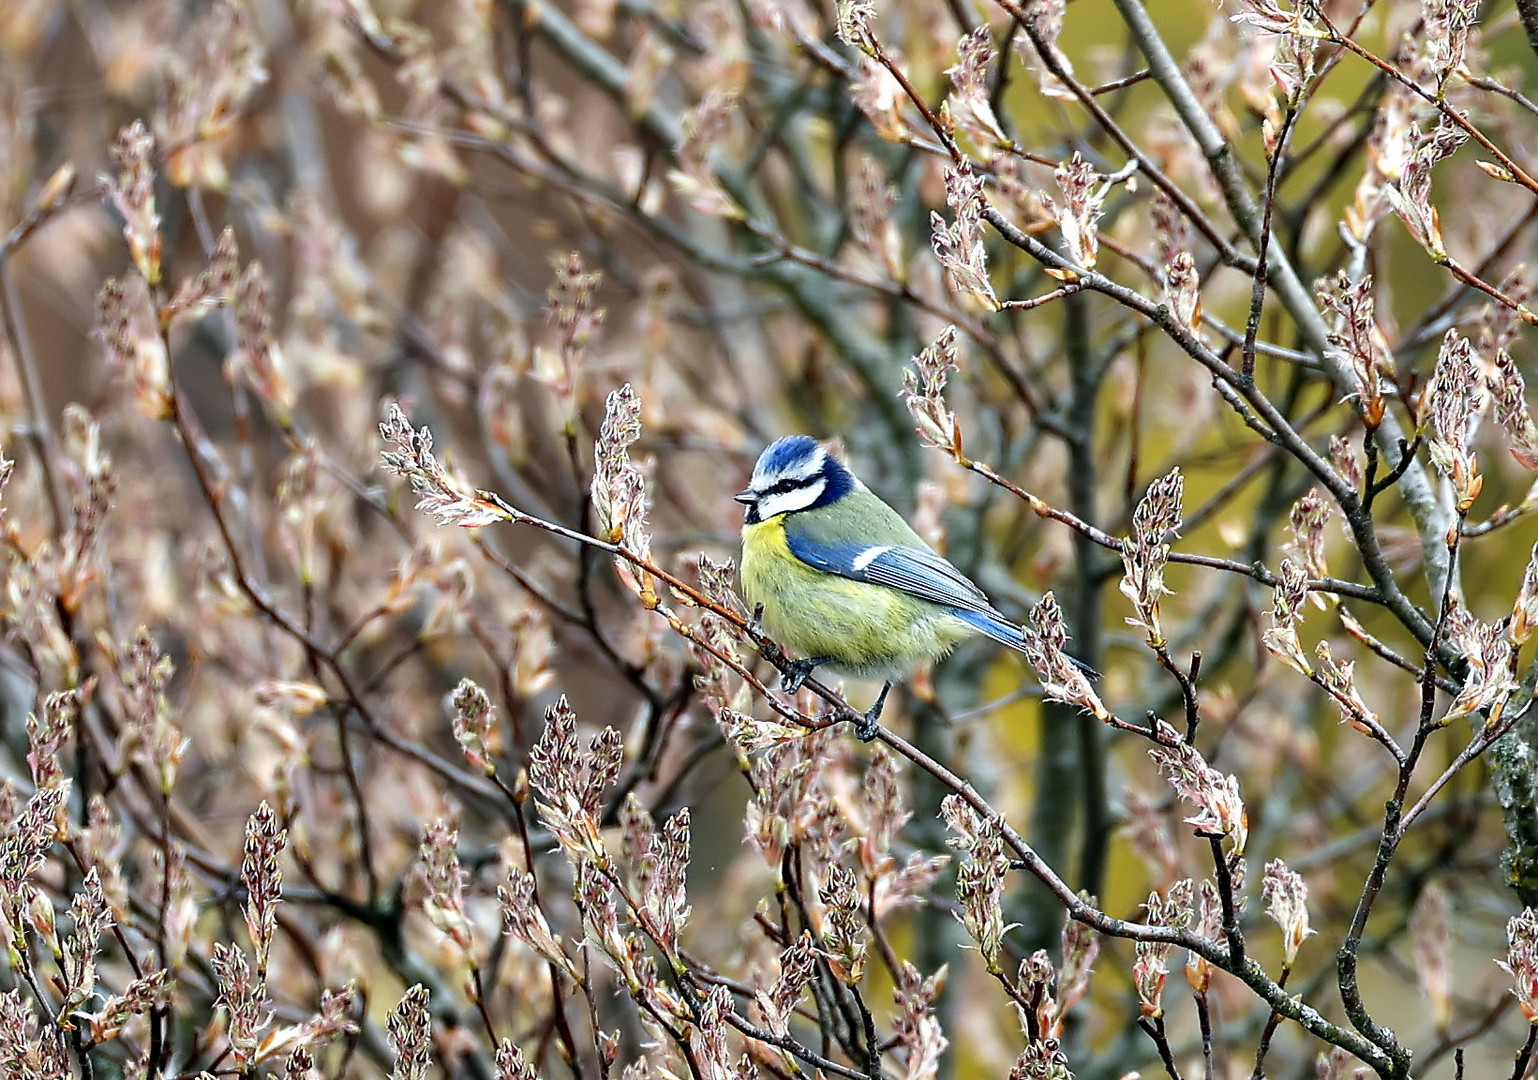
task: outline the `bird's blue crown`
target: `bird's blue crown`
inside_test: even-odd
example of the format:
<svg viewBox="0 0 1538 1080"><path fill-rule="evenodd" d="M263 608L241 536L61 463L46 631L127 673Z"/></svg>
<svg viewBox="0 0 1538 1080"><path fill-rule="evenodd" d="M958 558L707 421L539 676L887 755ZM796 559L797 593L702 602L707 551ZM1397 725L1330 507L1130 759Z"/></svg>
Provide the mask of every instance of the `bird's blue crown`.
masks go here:
<svg viewBox="0 0 1538 1080"><path fill-rule="evenodd" d="M813 509L827 506L854 490L857 482L849 471L813 438L806 435L792 435L778 439L764 450L754 468L751 489L756 495L763 496L819 484L822 489L815 501L800 509Z"/></svg>
<svg viewBox="0 0 1538 1080"><path fill-rule="evenodd" d="M816 439L806 435L793 435L780 438L763 450L754 472L764 475L781 475L802 470L823 452Z"/></svg>

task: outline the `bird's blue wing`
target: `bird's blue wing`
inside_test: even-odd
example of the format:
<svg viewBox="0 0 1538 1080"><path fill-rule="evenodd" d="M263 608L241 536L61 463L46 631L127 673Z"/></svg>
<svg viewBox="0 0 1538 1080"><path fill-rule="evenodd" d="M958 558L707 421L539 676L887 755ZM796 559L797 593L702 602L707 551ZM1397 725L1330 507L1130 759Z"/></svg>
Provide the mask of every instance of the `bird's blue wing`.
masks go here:
<svg viewBox="0 0 1538 1080"><path fill-rule="evenodd" d="M995 609L981 590L945 558L929 549L910 545L855 545L831 544L787 531L786 539L790 552L799 560L819 570L854 580L887 586L951 609L952 614L985 636L1014 649L1028 653L1024 630ZM1066 658L1091 678L1101 677L1097 671L1070 655Z"/></svg>
<svg viewBox="0 0 1538 1080"><path fill-rule="evenodd" d="M980 589L945 558L926 548L909 545L852 545L832 544L787 532L787 544L794 557L819 570L854 580L883 585L951 609L951 613L985 636L1016 650L1027 651L1024 631L994 608Z"/></svg>
<svg viewBox="0 0 1538 1080"><path fill-rule="evenodd" d="M841 545L829 544L804 536L786 534L787 543L792 554L801 561L817 569L854 580L887 586L927 601L993 619L1000 616L979 588L941 555L927 549L905 545Z"/></svg>

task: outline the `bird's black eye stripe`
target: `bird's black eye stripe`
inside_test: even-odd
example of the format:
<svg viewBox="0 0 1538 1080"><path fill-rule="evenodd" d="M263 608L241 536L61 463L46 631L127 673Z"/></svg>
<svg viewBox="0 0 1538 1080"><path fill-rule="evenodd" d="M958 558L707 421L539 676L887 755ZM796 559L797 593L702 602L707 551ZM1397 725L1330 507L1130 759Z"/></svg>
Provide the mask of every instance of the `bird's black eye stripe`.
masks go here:
<svg viewBox="0 0 1538 1080"><path fill-rule="evenodd" d="M806 485L807 481L787 478L779 481L757 493L760 498L786 493L802 487Z"/></svg>

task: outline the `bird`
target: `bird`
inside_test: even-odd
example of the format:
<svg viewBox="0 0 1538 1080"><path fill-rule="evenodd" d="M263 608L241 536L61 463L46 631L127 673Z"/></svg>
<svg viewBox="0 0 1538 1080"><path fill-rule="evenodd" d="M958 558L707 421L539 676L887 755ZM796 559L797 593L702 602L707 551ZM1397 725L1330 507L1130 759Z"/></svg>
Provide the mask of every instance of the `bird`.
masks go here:
<svg viewBox="0 0 1538 1080"><path fill-rule="evenodd" d="M789 435L772 442L757 459L748 487L733 497L745 507L739 580L745 597L771 638L802 658L788 662L781 686L796 692L815 669L825 664L858 678L882 679L884 684L873 706L856 719L856 734L867 742L878 734L877 722L894 681L949 653L959 642L978 634L1025 653L1025 631L998 611L975 583L925 542L896 511L877 496L817 440L807 435Z"/></svg>

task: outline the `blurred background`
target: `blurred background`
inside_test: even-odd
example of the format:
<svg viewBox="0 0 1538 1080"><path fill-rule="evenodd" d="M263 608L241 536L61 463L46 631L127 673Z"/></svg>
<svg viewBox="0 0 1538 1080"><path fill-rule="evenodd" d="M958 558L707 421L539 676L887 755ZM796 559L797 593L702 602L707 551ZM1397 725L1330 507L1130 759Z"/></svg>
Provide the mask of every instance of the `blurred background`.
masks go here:
<svg viewBox="0 0 1538 1080"><path fill-rule="evenodd" d="M280 1069L288 1044L246 1057L230 1047L228 986L210 966L213 942L241 942L247 818L265 798L287 830L282 916L265 982L274 1030L315 1013L321 988L358 980L357 1033L314 1044L317 1076L390 1073L386 1015L413 982L432 989L435 1070L493 1076L495 1039L516 1041L538 1075L600 1076L599 1029L617 1031L617 1067L678 1068L593 946L580 990L501 924L507 867L527 866L545 888L539 903L574 957L585 933L569 867L527 801L530 751L561 694L589 732L614 727L624 759L598 820L617 853L626 793L659 819L691 808L689 970L732 988L745 1018L798 928L824 929L815 881L875 840L874 768L900 789L905 818L884 852L898 863L947 853L940 779L841 735L772 768L722 721L722 708L770 716L739 676L702 691L702 655L628 590L604 554L531 527L439 528L379 466L386 405L398 401L454 477L564 529L594 534L594 451L608 395L628 382L638 396L652 559L687 580L738 551L738 491L763 445L791 431L818 436L1016 619L1052 589L1103 702L1129 725L1156 715L1186 731L1189 699L1133 617L1115 549L1150 483L1178 468L1186 480L1179 534L1161 607L1167 659L1194 678L1201 756L1243 792L1250 834L1237 896L1251 954L1275 978L1284 953L1259 883L1272 858L1303 876L1312 928L1285 988L1348 1032L1334 961L1365 889L1402 764L1265 645L1281 558L1354 588L1312 592L1299 633L1308 656L1325 640L1388 735L1419 747L1426 637L1383 601L1383 572L1434 622L1447 578L1446 525L1463 525L1450 594L1498 633L1533 547L1532 473L1492 372L1531 373L1528 259L1536 202L1520 171L1538 127L1523 89L1537 61L1515 7L1499 3L1215 5L1207 1L854 4L707 1L6 0L0 21L0 439L16 468L4 490L5 770L13 819L36 784L37 715L47 693L76 690L79 708L54 747L71 788L48 863L21 875L63 912L90 865L115 868L100 994L160 966L165 990L114 1039L67 1045L106 1076ZM1064 880L1114 917L1143 921L1149 892L1213 875L1212 853L1136 735L1049 702L1020 658L974 642L900 689L884 722L972 785ZM1431 1077L1508 1075L1530 1029L1505 973L1507 919L1532 900L1533 760L1521 724L1493 753L1459 765L1394 852L1360 945L1363 1000ZM949 965L933 1011L951 1046L932 1063L894 1034L886 1075L1000 1075L1032 1041L1014 971L1039 948L1060 964L1063 903L1025 872L1004 882L1005 977L989 975L958 918L953 866L878 912L863 997L886 1030L899 956L926 977ZM1250 1076L1266 1044L1265 1076L1346 1076L1359 1065L1288 1021L1269 1034L1264 1002L1223 972L1194 1005L1175 951L1161 1016L1139 1007L1132 942L1108 939L1059 1035L1074 1076ZM1425 448L1424 397L1448 330L1471 342L1480 376L1463 420L1484 484L1462 518ZM1369 503L1370 552L1293 445L1267 440L1196 350L1240 370L1249 322L1254 393L1352 488L1389 474L1406 448L1425 506L1390 484ZM949 325L959 344L943 393L966 459L926 447L904 398L904 374ZM456 827L469 948L435 919L422 833L435 821ZM946 189L966 157L998 216L1096 278L1089 287L1001 235ZM1257 223L1235 209L1237 189L1271 213L1272 246L1303 290L1252 307ZM1405 801L1412 806L1500 708L1429 731ZM1351 320L1314 290L1339 272L1366 287L1371 354L1351 385ZM482 760L466 758L449 693L469 677L496 707ZM942 230L968 219L992 299L960 282ZM832 1061L854 1061L818 1008L840 997L808 995L795 1029ZM1404 446L1363 425L1363 369L1374 371ZM773 1051L733 1033L754 1071L792 1075ZM753 842L766 817L785 821L790 855ZM1442 154L1455 113L1484 136ZM874 35L866 52L835 32L840 16ZM32 966L13 957L0 980L19 992ZM740 644L742 664L772 688L775 672ZM1437 714L1469 673L1448 663ZM47 982L25 995L48 1034ZM892 870L860 869L870 895ZM976 461L1038 501L987 481Z"/></svg>

